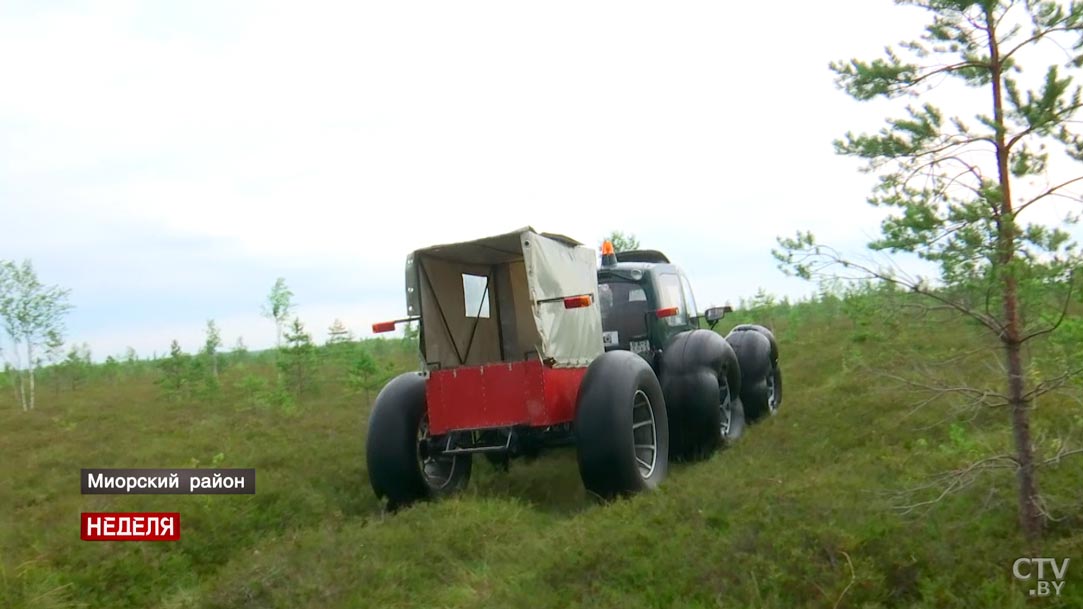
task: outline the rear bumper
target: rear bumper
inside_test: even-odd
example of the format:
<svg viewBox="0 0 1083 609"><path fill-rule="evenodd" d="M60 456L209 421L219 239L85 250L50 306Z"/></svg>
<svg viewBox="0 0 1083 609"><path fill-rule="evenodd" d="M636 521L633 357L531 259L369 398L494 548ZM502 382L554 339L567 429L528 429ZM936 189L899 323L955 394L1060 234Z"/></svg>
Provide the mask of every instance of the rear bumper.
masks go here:
<svg viewBox="0 0 1083 609"><path fill-rule="evenodd" d="M536 360L522 362L500 363L431 371L426 388L426 399L430 433L436 435L454 431L517 426L544 427L571 422L574 418L576 398L586 368L551 368Z"/></svg>

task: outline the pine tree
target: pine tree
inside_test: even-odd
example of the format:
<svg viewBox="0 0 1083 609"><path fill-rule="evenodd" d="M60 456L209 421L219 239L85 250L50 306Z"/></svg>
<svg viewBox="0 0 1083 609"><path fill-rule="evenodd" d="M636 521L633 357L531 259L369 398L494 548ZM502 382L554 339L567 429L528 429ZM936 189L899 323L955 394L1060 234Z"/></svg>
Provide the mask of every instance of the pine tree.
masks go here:
<svg viewBox="0 0 1083 609"><path fill-rule="evenodd" d="M359 348L350 367L347 378L347 385L352 391L364 393L367 401L371 400L371 392L382 386L389 376L389 368L381 369L375 357L366 348Z"/></svg>
<svg viewBox="0 0 1083 609"><path fill-rule="evenodd" d="M74 391L81 387L88 379L91 367L91 355L89 346L85 342L81 345L73 344L69 350L64 361L60 363L58 367L66 381L69 390Z"/></svg>
<svg viewBox="0 0 1083 609"><path fill-rule="evenodd" d="M107 379L111 384L116 385L120 367L120 361L111 355L106 358L102 368L102 373L105 379Z"/></svg>
<svg viewBox="0 0 1083 609"><path fill-rule="evenodd" d="M808 232L781 241L778 256L785 268L807 279L841 275L884 281L921 295L987 329L1000 344L1005 372L1004 388L965 388L987 401L1009 413L1018 479L1020 526L1026 538L1034 540L1041 534L1043 519L1030 419L1034 399L1083 373L1078 362L1042 380L1027 381L1028 355L1038 345L1031 340L1055 335L1062 327L1078 279L1074 272L1083 262L1076 246L1062 224L1044 224L1031 213L1061 198L1078 201L1081 193L1068 189L1083 180L1077 163L1083 160L1083 136L1076 132L1083 91L1060 65L1048 65L1034 49L1045 47L1068 59L1067 70L1083 67L1083 4L1030 0L901 0L897 3L927 10L929 22L921 39L886 50L884 57L872 61L852 60L832 64L839 86L856 100L908 99L904 117L888 119L881 132L847 135L835 144L838 153L863 160L879 181L869 202L892 213L882 222L880 238L869 244L873 250L916 255L936 266L939 276L933 280L853 259L819 242ZM953 116L931 103L937 96L963 107ZM979 98L967 94L966 89L979 90Z"/></svg>
<svg viewBox="0 0 1083 609"><path fill-rule="evenodd" d="M327 345L334 345L351 342L353 341L353 335L351 331L347 329L345 325L341 320L336 318L332 324L328 329L328 334Z"/></svg>
<svg viewBox="0 0 1083 609"><path fill-rule="evenodd" d="M406 322L403 327L403 343L409 350L417 352L419 350L420 334L420 330L418 325L411 321L412 322Z"/></svg>
<svg viewBox="0 0 1083 609"><path fill-rule="evenodd" d="M248 359L249 352L247 347L243 340L243 337L239 336L237 339L231 352L231 359L234 364L240 364Z"/></svg>
<svg viewBox="0 0 1083 609"><path fill-rule="evenodd" d="M280 351L280 356L277 363L285 385L295 396L300 397L313 389L313 380L312 376L316 361L316 355L315 346L300 319L295 317L292 323L286 330L283 337L286 342Z"/></svg>
<svg viewBox="0 0 1083 609"><path fill-rule="evenodd" d="M190 392L189 382L190 378L190 357L184 353L177 340L172 340L169 356L162 359L157 362L158 367L162 374L158 382L168 397L175 400L186 398Z"/></svg>

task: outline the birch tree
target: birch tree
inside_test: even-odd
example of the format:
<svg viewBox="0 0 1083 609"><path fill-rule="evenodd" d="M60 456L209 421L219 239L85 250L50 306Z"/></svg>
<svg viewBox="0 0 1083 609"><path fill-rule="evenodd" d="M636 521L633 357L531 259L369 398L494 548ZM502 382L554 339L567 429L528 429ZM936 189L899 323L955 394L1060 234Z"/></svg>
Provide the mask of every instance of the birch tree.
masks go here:
<svg viewBox="0 0 1083 609"><path fill-rule="evenodd" d="M203 349L203 355L208 361L210 374L212 378L217 380L219 375L218 356L218 351L222 344L220 332L214 320L210 318L207 322L205 333L205 341Z"/></svg>
<svg viewBox="0 0 1083 609"><path fill-rule="evenodd" d="M263 315L273 321L276 327L276 348L281 349L283 334L293 308L292 298L294 293L286 286L284 278L278 277L268 296L267 301L263 309Z"/></svg>
<svg viewBox="0 0 1083 609"><path fill-rule="evenodd" d="M34 410L36 399L35 372L42 358L62 337L64 328L63 318L72 307L67 301L71 291L57 286L46 286L41 283L29 260L25 260L20 265L10 261L0 263L0 317L9 340L12 361L16 369L19 398L24 411Z"/></svg>

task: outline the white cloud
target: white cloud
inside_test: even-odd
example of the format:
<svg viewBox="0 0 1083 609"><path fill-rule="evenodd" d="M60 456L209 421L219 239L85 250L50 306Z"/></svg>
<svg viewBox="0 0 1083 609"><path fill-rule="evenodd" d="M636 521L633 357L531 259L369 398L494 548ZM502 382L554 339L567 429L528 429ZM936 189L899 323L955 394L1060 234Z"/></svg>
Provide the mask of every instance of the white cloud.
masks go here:
<svg viewBox="0 0 1083 609"><path fill-rule="evenodd" d="M832 153L831 141L846 131L878 128L885 106L854 103L833 87L828 61L877 54L884 45L918 32L918 15L884 0L848 0L832 3L736 3L559 2L179 3L108 2L37 11L32 7L0 19L0 77L7 93L0 98L0 208L22 228L0 245L0 257L49 259L50 268L84 288L124 281L150 294L179 288L250 305L163 312L155 323L81 320L97 351L114 352L131 343L162 350L174 336L196 345L206 317L217 315L257 343L271 337L252 314L266 291L244 282L257 267L268 288L277 274L305 283L306 317L322 331L336 315L367 323L399 314L403 257L417 247L502 232L528 224L593 243L611 229L628 230L690 268L703 301L749 297L759 286L794 295L810 289L779 275L769 254L777 236L809 228L828 241L857 246L870 238L882 213L863 204L872 180ZM358 285L357 301L343 302L340 285L314 285L323 278Z"/></svg>

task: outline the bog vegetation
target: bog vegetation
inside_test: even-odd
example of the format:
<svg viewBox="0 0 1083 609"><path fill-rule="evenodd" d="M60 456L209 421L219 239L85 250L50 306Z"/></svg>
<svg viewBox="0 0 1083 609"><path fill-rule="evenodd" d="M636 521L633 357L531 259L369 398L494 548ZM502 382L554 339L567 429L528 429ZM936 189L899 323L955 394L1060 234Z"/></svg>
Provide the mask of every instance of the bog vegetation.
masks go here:
<svg viewBox="0 0 1083 609"><path fill-rule="evenodd" d="M292 325L284 329L282 351L183 354L178 348L155 361L130 356L92 365L83 350L43 370L38 408L22 413L10 382L0 394L0 468L0 606L13 608L104 607L110 608L503 606L512 607L1027 607L1027 582L1014 581L1010 565L1020 556L1073 557L1083 548L1083 468L1069 457L1083 431L1080 385L1068 384L1037 399L1033 413L1036 449L1043 457L1042 497L1048 530L1032 546L1016 527L1012 468L971 468L985 454L1012 449L997 412L978 410L958 417L959 397L917 390L899 370L949 369L959 378L995 381L999 372L997 344L980 327L916 305L913 294L883 288L825 289L810 302L792 303L760 295L717 328L755 320L774 326L784 348L788 395L783 411L707 462L676 466L660 491L607 505L597 505L582 490L573 452L554 452L505 473L480 460L466 495L386 515L367 485L363 444L369 403L385 377L417 367L415 337L311 344ZM79 467L188 467L256 467L259 491L253 496L79 496ZM180 511L183 538L177 543L86 543L77 538L80 511ZM1080 355L1079 340L1056 339L1031 363L1034 376ZM1062 596L1042 606L1075 607L1083 605L1083 578L1073 561ZM1064 322L1083 330L1078 299Z"/></svg>

